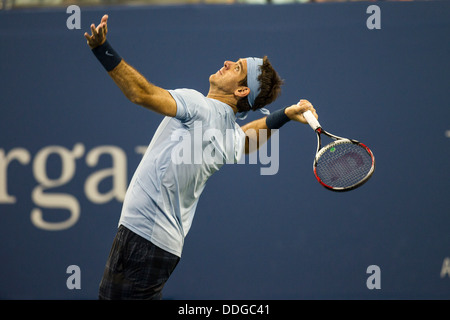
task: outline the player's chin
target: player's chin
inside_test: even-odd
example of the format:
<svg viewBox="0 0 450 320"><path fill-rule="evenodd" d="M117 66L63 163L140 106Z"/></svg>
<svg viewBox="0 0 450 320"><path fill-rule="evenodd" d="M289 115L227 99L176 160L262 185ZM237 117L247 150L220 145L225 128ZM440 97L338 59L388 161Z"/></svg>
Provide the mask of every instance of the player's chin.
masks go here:
<svg viewBox="0 0 450 320"><path fill-rule="evenodd" d="M221 76L220 75L219 71L215 72L217 73L211 74L210 79L213 78L217 79Z"/></svg>
<svg viewBox="0 0 450 320"><path fill-rule="evenodd" d="M217 84L219 79L218 80L218 75L216 74L212 74L211 76L210 74L209 81L211 85L215 85Z"/></svg>

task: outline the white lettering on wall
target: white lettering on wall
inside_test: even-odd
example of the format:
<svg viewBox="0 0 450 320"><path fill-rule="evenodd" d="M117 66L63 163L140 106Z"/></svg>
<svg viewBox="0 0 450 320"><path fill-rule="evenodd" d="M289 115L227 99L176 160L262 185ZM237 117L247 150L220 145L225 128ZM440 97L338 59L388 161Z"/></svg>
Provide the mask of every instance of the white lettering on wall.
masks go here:
<svg viewBox="0 0 450 320"><path fill-rule="evenodd" d="M35 205L41 208L34 208L31 212L31 221L38 228L46 230L62 230L72 227L78 220L80 213L80 207L77 198L69 194L44 192L47 190L67 184L74 176L76 168L76 159L82 156L85 148L83 144L77 142L72 151L60 146L51 146L44 148L38 152L33 163L33 173L35 178L40 184L33 189L32 194L32 199ZM52 154L56 154L60 157L62 164L61 173L58 179L50 179L47 175L46 165L48 157ZM64 221L58 222L49 222L44 219L42 208L50 209L64 209L70 211L70 217Z"/></svg>
<svg viewBox="0 0 450 320"><path fill-rule="evenodd" d="M86 180L84 190L88 199L94 203L100 204L108 202L114 199L123 202L127 186L127 160L125 152L121 148L114 146L103 146L95 148L88 153L86 157L86 162L88 166L92 167L96 166L101 155L110 155L112 159L112 167L110 168L100 170L90 175ZM100 182L108 177L112 177L112 189L108 192L103 194L99 192L99 186Z"/></svg>
<svg viewBox="0 0 450 320"><path fill-rule="evenodd" d="M18 163L24 166L31 164L32 173L37 184L31 190L32 209L30 207L30 219L32 224L39 229L51 231L65 230L75 225L79 219L81 211L80 202L78 198L66 192L61 192L60 188L70 184L76 178L77 166L83 165L81 158L85 156L86 167L97 169L88 175L84 184L84 194L89 201L96 204L103 204L115 200L123 203L128 183L127 176L127 155L120 147L112 145L100 145L87 152L83 143L77 143L70 149L63 146L51 145L38 150L33 160L29 151L23 148L14 148L8 151L0 148L0 205L17 203L26 199L19 199L8 191L8 187L14 179L8 169ZM57 157L61 164L61 168L56 177L50 176L48 171L49 159ZM111 160L111 167L106 167L97 168L101 157ZM147 146L137 146L135 150L136 154L142 155ZM104 186L111 186L110 190L101 189L100 185L107 180L112 183L105 183Z"/></svg>

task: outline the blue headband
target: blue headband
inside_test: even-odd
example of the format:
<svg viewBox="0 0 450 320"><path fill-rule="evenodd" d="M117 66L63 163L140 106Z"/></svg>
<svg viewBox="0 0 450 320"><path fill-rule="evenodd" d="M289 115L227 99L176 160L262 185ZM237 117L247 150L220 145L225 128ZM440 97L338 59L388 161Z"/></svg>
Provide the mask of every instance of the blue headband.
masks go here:
<svg viewBox="0 0 450 320"><path fill-rule="evenodd" d="M247 64L247 85L250 90L250 92L247 97L250 107L253 108L254 102L256 98L260 92L260 86L258 78L261 73L260 67L261 67L263 63L263 59L259 58L248 57L246 58ZM246 118L248 112L241 112L237 117L242 120ZM270 114L269 110L263 108L258 109L264 114Z"/></svg>
<svg viewBox="0 0 450 320"><path fill-rule="evenodd" d="M247 65L247 83L250 90L250 92L248 96L247 96L250 106L253 107L256 98L260 92L260 88L259 90L260 85L258 79L258 78L261 73L260 67L263 63L263 59L258 58L248 57L247 59L246 57Z"/></svg>

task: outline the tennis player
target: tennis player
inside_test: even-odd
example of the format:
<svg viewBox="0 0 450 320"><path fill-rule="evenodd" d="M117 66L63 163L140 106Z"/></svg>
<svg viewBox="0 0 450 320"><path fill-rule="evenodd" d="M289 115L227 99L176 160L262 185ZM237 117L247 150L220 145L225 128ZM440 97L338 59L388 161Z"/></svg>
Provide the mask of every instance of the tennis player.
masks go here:
<svg viewBox="0 0 450 320"><path fill-rule="evenodd" d="M180 259L185 238L191 226L198 200L209 177L225 163L237 162L244 152L249 152L250 139L258 147L262 143L258 138L260 129L278 129L290 120L306 123L302 113L309 109L318 118L313 106L306 100L274 112L269 115L240 127L236 122L236 114L242 115L251 110L258 110L271 103L279 96L282 81L267 58L242 58L235 62L226 60L220 69L209 77L210 88L207 96L191 89L166 90L152 84L124 60L119 55L106 40L108 15L103 15L99 26L91 25L91 35L85 33L88 45L120 89L130 101L165 116L158 128L131 181L126 194L118 227L99 288L99 299L161 299L164 286ZM216 154L222 157L223 161L177 164L172 161L172 153L178 149L181 140L171 139L173 131L182 129L189 136L199 124L203 130L213 129L224 134L232 133L233 148L227 148L224 142L212 139L202 142L202 150L212 143ZM258 134L250 136L245 133L251 129Z"/></svg>

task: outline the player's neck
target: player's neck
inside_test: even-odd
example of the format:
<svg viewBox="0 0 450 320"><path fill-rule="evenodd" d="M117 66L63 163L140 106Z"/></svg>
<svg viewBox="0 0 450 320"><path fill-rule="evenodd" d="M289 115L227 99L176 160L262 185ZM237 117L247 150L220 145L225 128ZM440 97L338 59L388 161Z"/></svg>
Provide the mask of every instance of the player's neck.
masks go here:
<svg viewBox="0 0 450 320"><path fill-rule="evenodd" d="M224 103L231 107L235 114L238 112L237 105L237 101L236 97L232 94L227 94L215 93L210 91L207 96L207 98L215 99Z"/></svg>

